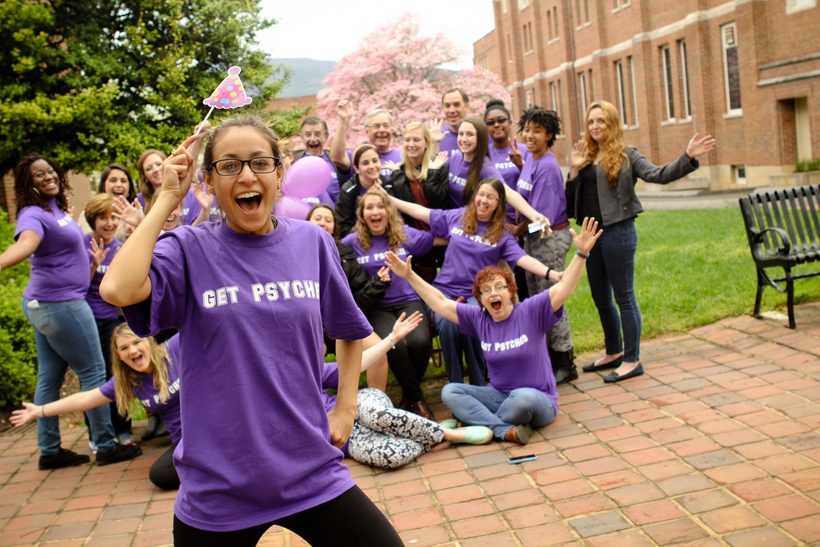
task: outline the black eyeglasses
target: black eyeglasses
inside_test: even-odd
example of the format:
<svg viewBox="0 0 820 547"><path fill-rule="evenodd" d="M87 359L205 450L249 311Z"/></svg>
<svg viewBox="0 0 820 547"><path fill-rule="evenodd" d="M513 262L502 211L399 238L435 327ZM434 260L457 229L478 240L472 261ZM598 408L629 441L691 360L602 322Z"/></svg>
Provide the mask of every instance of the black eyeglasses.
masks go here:
<svg viewBox="0 0 820 547"><path fill-rule="evenodd" d="M281 163L280 157L257 157L246 160L238 159L226 159L214 161L211 166L220 176L235 176L240 174L246 164L250 167L251 171L257 174L266 174L275 171Z"/></svg>
<svg viewBox="0 0 820 547"><path fill-rule="evenodd" d="M496 125L496 124L501 125L507 122L509 118L507 118L501 117L503 118L498 118L494 120L486 120L485 124L489 127Z"/></svg>

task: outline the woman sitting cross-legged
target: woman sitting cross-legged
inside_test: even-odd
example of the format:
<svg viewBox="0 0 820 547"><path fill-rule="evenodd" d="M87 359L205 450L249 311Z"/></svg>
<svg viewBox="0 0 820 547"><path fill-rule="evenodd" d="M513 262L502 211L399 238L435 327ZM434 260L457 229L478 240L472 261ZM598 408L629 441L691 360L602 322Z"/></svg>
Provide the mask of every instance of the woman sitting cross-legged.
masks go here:
<svg viewBox="0 0 820 547"><path fill-rule="evenodd" d="M571 232L578 251L560 281L548 290L516 304L516 289L514 279L508 271L490 266L479 272L474 283L473 292L481 307L454 302L411 271L410 257L406 263L392 253L387 254L387 265L398 276L407 279L425 302L437 313L459 325L461 332L479 339L485 355L490 378L490 386L480 386L452 383L445 385L442 391L442 399L457 419L465 423L490 427L496 439L527 444L533 429L548 425L556 417L558 393L547 350L542 341L547 331L563 314L562 306L574 291L583 271L586 258L602 232L596 232L598 223L585 218L580 234Z"/></svg>

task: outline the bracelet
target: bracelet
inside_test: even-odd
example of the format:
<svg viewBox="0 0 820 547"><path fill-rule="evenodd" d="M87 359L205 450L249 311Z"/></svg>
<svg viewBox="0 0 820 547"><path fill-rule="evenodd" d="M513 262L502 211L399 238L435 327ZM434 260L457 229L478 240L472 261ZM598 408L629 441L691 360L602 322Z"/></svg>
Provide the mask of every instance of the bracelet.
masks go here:
<svg viewBox="0 0 820 547"><path fill-rule="evenodd" d="M545 277L544 275L545 279L549 280L549 276L552 270L549 266L546 274Z"/></svg>
<svg viewBox="0 0 820 547"><path fill-rule="evenodd" d="M391 344L393 349L396 349L396 347L394 343L394 337L392 332L391 332L388 337L389 341Z"/></svg>
<svg viewBox="0 0 820 547"><path fill-rule="evenodd" d="M576 251L576 256L577 256L584 259L588 259L590 255L588 254L589 253L585 254L579 251Z"/></svg>

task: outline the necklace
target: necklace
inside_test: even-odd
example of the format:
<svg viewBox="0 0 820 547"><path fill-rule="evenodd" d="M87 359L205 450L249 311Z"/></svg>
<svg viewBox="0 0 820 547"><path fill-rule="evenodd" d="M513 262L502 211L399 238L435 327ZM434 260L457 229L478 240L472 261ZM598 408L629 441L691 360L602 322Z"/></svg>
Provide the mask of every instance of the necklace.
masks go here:
<svg viewBox="0 0 820 547"><path fill-rule="evenodd" d="M509 154L510 146L502 149L498 149L493 145L490 148L492 158L494 163L501 163L505 162L509 158ZM504 158L504 152L507 152L507 158ZM499 150L503 152L496 154Z"/></svg>

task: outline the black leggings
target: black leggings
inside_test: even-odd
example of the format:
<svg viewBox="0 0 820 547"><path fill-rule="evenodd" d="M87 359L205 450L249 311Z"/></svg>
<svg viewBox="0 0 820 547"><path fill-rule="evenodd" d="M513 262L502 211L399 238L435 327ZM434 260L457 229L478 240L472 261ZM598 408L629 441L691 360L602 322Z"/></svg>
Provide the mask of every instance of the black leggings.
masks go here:
<svg viewBox="0 0 820 547"><path fill-rule="evenodd" d="M169 449L158 458L151 467L149 473L149 478L154 485L165 490L178 490L180 485L180 480L176 471L174 463L173 456L176 445L172 445Z"/></svg>
<svg viewBox="0 0 820 547"><path fill-rule="evenodd" d="M234 547L255 546L264 533L272 526L277 525L296 533L312 546L345 547L403 547L403 542L389 521L358 487L354 487L331 501L272 522L237 531L225 532L204 531L187 525L174 516L174 546L179 547L219 547L230 546Z"/></svg>
<svg viewBox="0 0 820 547"><path fill-rule="evenodd" d="M383 339L388 337L396 321L403 311L408 317L414 312L419 311L423 316L423 321L417 328L395 344L396 347L387 353L388 365L402 388L402 394L411 403L425 400L421 384L428 365L431 353L431 341L429 331L429 320L423 302L419 300L394 303L366 312L366 316L374 330Z"/></svg>

